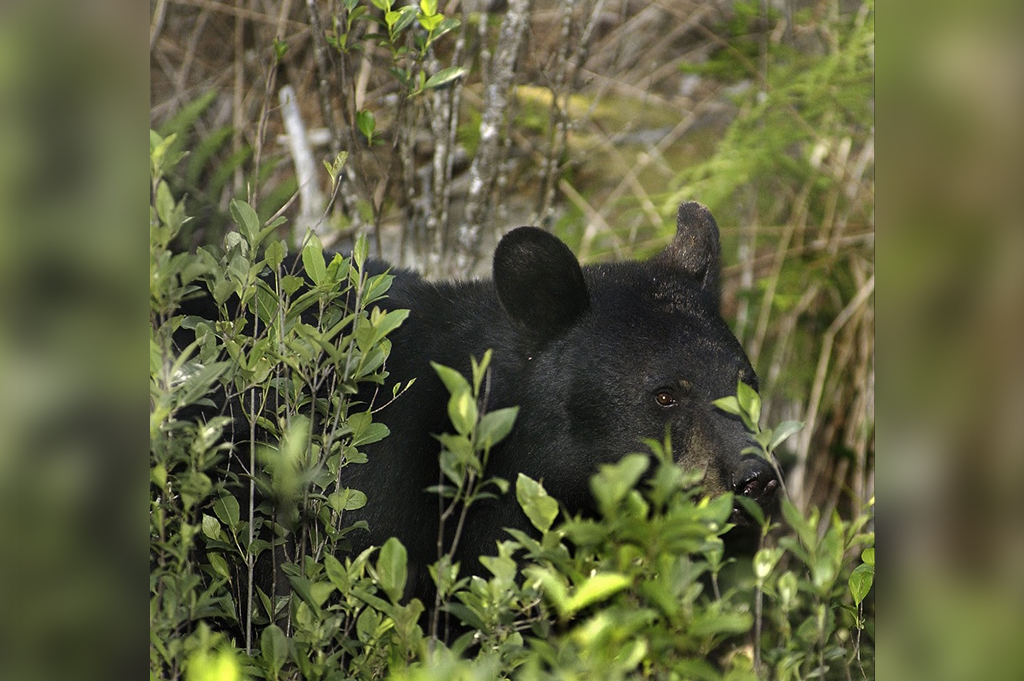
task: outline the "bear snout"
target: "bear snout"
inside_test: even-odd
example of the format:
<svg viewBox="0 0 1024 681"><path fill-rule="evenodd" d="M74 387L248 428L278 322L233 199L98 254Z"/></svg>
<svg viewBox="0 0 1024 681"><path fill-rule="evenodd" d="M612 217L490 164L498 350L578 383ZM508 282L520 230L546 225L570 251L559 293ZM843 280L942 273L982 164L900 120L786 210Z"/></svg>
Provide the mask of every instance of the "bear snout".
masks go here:
<svg viewBox="0 0 1024 681"><path fill-rule="evenodd" d="M750 498L757 502L766 514L771 514L777 508L780 485L779 481L772 466L760 456L751 455L744 458L738 471L733 477L733 493Z"/></svg>

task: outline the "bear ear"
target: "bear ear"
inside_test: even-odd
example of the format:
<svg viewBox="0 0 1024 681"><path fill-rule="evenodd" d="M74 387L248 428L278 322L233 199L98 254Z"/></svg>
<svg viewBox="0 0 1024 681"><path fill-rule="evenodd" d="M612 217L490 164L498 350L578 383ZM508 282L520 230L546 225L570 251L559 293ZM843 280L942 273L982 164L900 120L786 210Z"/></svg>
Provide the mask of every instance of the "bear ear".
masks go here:
<svg viewBox="0 0 1024 681"><path fill-rule="evenodd" d="M656 257L657 261L684 272L696 281L712 300L718 301L719 297L720 252L719 231L717 224L709 209L700 203L691 201L680 204L677 214L677 233L671 244L660 254Z"/></svg>
<svg viewBox="0 0 1024 681"><path fill-rule="evenodd" d="M574 254L562 241L541 229L533 227L521 227L511 231L501 239L494 253L493 276L500 302L507 313L517 325L522 326L540 341L553 337L573 325L590 307L589 296L580 265Z"/></svg>

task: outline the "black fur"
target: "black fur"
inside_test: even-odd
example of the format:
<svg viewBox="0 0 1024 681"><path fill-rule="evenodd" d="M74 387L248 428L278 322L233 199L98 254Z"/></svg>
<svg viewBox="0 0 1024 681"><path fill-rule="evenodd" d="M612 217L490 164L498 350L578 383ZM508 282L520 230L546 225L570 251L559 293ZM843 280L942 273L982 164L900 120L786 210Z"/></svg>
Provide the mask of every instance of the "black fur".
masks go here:
<svg viewBox="0 0 1024 681"><path fill-rule="evenodd" d="M386 307L412 310L407 322L392 335L393 351L386 367L394 380L418 379L407 393L379 414L392 436L367 448L368 464L350 467L346 484L366 492L369 505L348 517L368 520L370 532L354 539L357 545L379 544L395 534L409 550L410 592L425 598L432 592L426 566L437 558L438 498L423 491L439 482L437 458L440 444L430 435L451 430L447 417L447 393L428 362L435 361L469 374L471 355L480 358L488 347L494 350L487 410L519 405L519 418L511 435L492 452L488 473L515 482L518 471L544 482L546 489L574 511L590 509L589 479L600 463L615 461L628 452L644 451L644 438L662 439L669 423L677 462L705 472L704 488L711 494L734 491L752 496L764 506L773 506L778 484L770 467L758 458L740 454L751 441L740 420L713 407L711 401L735 393L738 378L757 389L756 375L736 338L719 315L719 230L708 209L695 202L679 206L676 238L661 254L647 261L581 267L569 249L555 237L539 229L523 227L506 234L495 251L493 282L431 283L408 271L398 271ZM476 556L495 552L495 542L509 537L502 528L530 529L512 491L503 498L483 502L470 513L457 556L464 568L477 569Z"/></svg>

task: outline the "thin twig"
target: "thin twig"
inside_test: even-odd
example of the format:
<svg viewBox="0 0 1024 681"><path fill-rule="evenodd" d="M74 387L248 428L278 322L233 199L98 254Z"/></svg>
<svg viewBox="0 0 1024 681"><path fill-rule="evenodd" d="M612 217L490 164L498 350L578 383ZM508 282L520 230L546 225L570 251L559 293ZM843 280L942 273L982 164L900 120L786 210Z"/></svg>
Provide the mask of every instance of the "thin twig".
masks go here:
<svg viewBox="0 0 1024 681"><path fill-rule="evenodd" d="M325 124L331 132L330 152L332 158L337 157L342 148L340 131L338 127L330 94L332 87L329 78L331 72L328 47L324 35L324 31L315 0L306 0L307 13L312 28L314 61L317 75L317 91L321 111ZM355 231L361 230L363 226L357 206L358 198L352 190L356 179L352 167L352 163L346 163L338 182L343 183L340 189L340 195L348 217Z"/></svg>
<svg viewBox="0 0 1024 681"><path fill-rule="evenodd" d="M234 63L233 106L232 110L233 118L232 151L236 158L242 151L245 122L244 101L245 89L244 17L236 14L234 24ZM233 178L233 196L241 196L244 188L244 172L242 164L238 164L234 169ZM236 0L237 5L241 7L246 0ZM250 202L252 197L247 197Z"/></svg>
<svg viewBox="0 0 1024 681"><path fill-rule="evenodd" d="M149 49L152 54L155 43L161 32L166 14L167 0L157 0L157 4L154 11L150 29Z"/></svg>

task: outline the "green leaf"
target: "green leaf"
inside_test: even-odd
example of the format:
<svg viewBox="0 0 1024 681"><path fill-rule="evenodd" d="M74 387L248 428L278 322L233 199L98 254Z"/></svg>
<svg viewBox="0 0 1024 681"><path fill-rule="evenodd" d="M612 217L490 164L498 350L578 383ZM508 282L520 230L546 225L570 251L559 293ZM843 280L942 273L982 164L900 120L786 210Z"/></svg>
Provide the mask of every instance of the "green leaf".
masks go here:
<svg viewBox="0 0 1024 681"><path fill-rule="evenodd" d="M774 451L776 447L792 435L801 430L804 426L804 422L792 421L784 421L776 427L773 431L772 437L767 447L768 452Z"/></svg>
<svg viewBox="0 0 1024 681"><path fill-rule="evenodd" d="M354 7L359 0L345 0L346 6L349 6L349 16L347 22L349 29L351 29L352 24L370 10L365 6ZM348 34L343 34L341 38L347 38Z"/></svg>
<svg viewBox="0 0 1024 681"><path fill-rule="evenodd" d="M166 467L162 464L157 463L151 470L151 481L163 491L166 487L168 474Z"/></svg>
<svg viewBox="0 0 1024 681"><path fill-rule="evenodd" d="M443 15L435 14L428 16L421 14L418 18L420 25L429 32L433 32L443 21L444 19Z"/></svg>
<svg viewBox="0 0 1024 681"><path fill-rule="evenodd" d="M311 236L310 240L303 249L302 254L302 259L306 274L317 285L324 283L326 272L326 265L321 244L315 236Z"/></svg>
<svg viewBox="0 0 1024 681"><path fill-rule="evenodd" d="M455 18L446 18L436 27L433 33L432 41L435 41L444 35L460 26L461 22Z"/></svg>
<svg viewBox="0 0 1024 681"><path fill-rule="evenodd" d="M277 38L275 38L273 42L274 53L275 55L275 60L279 62L283 59L288 49L288 44L285 42Z"/></svg>
<svg viewBox="0 0 1024 681"><path fill-rule="evenodd" d="M373 113L367 110L358 112L356 117L357 127L362 134L366 137L368 141L372 139L375 128L375 118Z"/></svg>
<svg viewBox="0 0 1024 681"><path fill-rule="evenodd" d="M328 578L335 587L344 594L350 589L351 582L347 571L340 561L331 554L324 555L324 564L325 572Z"/></svg>
<svg viewBox="0 0 1024 681"><path fill-rule="evenodd" d="M474 428L478 414L478 409L475 400L468 390L452 395L449 401L448 408L449 417L453 426L460 435L468 435Z"/></svg>
<svg viewBox="0 0 1024 681"><path fill-rule="evenodd" d="M353 250L353 261L357 269L361 271L368 256L369 246L365 234L360 234L357 238ZM381 281L386 275L379 275Z"/></svg>
<svg viewBox="0 0 1024 681"><path fill-rule="evenodd" d="M646 455L638 454L630 454L625 456L617 463L600 465L598 474L591 479L591 487L594 494L599 503L602 512L609 513L636 484L647 469L650 462Z"/></svg>
<svg viewBox="0 0 1024 681"><path fill-rule="evenodd" d="M874 566L875 562L875 548L867 548L862 551L861 558L864 563L869 565Z"/></svg>
<svg viewBox="0 0 1024 681"><path fill-rule="evenodd" d="M753 616L748 612L717 612L713 609L699 611L695 613L689 628L689 633L694 636L711 636L719 634L743 634L750 630L753 623Z"/></svg>
<svg viewBox="0 0 1024 681"><path fill-rule="evenodd" d="M477 405L468 381L457 371L439 364L430 362L451 395L448 405L449 418L459 435L468 435L475 426L478 414Z"/></svg>
<svg viewBox="0 0 1024 681"><path fill-rule="evenodd" d="M283 261L286 254L286 247L283 240L277 240L268 245L264 254L268 264L272 269L276 270Z"/></svg>
<svg viewBox="0 0 1024 681"><path fill-rule="evenodd" d="M440 378L451 395L464 391L469 392L471 391L469 383L458 371L431 361L431 365Z"/></svg>
<svg viewBox="0 0 1024 681"><path fill-rule="evenodd" d="M226 525L230 528L234 527L239 521L240 513L238 500L233 496L229 494L224 494L214 502L213 509L218 518Z"/></svg>
<svg viewBox="0 0 1024 681"><path fill-rule="evenodd" d="M816 522L811 522L803 516L793 503L787 498L783 498L781 503L783 515L789 526L793 528L803 545L810 550L813 550L817 543L816 531L815 528Z"/></svg>
<svg viewBox="0 0 1024 681"><path fill-rule="evenodd" d="M391 311L385 314L378 320L374 323L374 336L376 342L383 338L403 324L408 317L410 311L405 309Z"/></svg>
<svg viewBox="0 0 1024 681"><path fill-rule="evenodd" d="M316 606L311 590L311 582L304 577L288 574L287 576L292 588L299 597L310 605Z"/></svg>
<svg viewBox="0 0 1024 681"><path fill-rule="evenodd" d="M784 608L789 608L798 593L798 580L796 574L788 570L778 579L777 588Z"/></svg>
<svg viewBox="0 0 1024 681"><path fill-rule="evenodd" d="M176 133L168 135L166 138L162 138L157 132L151 129L150 134L151 160L151 168L155 176L159 176L163 174L165 163L166 160L168 168L172 166L180 159L167 159L167 151L174 145L177 137Z"/></svg>
<svg viewBox="0 0 1024 681"><path fill-rule="evenodd" d="M574 613L588 606L606 599L630 585L632 580L627 576L615 573L598 573L587 579L569 599L565 607L565 612L569 614Z"/></svg>
<svg viewBox="0 0 1024 681"><path fill-rule="evenodd" d="M321 608L334 591L336 587L329 581L317 581L311 583L310 591L313 602L317 609Z"/></svg>
<svg viewBox="0 0 1024 681"><path fill-rule="evenodd" d="M549 569L536 566L531 566L524 569L523 571L528 580L540 588L547 598L549 598L560 615L565 614L568 601L568 591L557 573Z"/></svg>
<svg viewBox="0 0 1024 681"><path fill-rule="evenodd" d="M756 578L761 582L766 579L782 556L784 551L780 548L761 548L755 555L753 563Z"/></svg>
<svg viewBox="0 0 1024 681"><path fill-rule="evenodd" d="M393 39L414 21L418 13L417 8L413 6L409 5L396 10L386 12L384 18L390 34Z"/></svg>
<svg viewBox="0 0 1024 681"><path fill-rule="evenodd" d="M486 375L493 353L492 349L487 349L478 363L475 357L471 357L471 369L473 389L473 395L480 395L481 384Z"/></svg>
<svg viewBox="0 0 1024 681"><path fill-rule="evenodd" d="M558 503L554 498L550 497L542 485L523 474L519 472L516 484L516 496L518 502L534 527L543 532L547 532L550 528L558 513Z"/></svg>
<svg viewBox="0 0 1024 681"><path fill-rule="evenodd" d="M333 510L337 512L360 509L366 505L367 499L366 495L361 491L349 488L346 488L339 492L335 492L328 496L328 503Z"/></svg>
<svg viewBox="0 0 1024 681"><path fill-rule="evenodd" d="M756 432L760 419L761 405L761 401L760 397L755 390L745 383L741 381L737 387L737 399L740 407L745 414L749 416L750 422L748 426L751 430Z"/></svg>
<svg viewBox="0 0 1024 681"><path fill-rule="evenodd" d="M248 203L235 199L230 202L230 212L233 220L239 227L241 232L251 246L255 246L260 229L260 224L259 219L255 211Z"/></svg>
<svg viewBox="0 0 1024 681"><path fill-rule="evenodd" d="M407 551L400 541L394 537L390 537L384 544L381 549L376 568L380 586L393 602L397 602L403 594L407 578Z"/></svg>
<svg viewBox="0 0 1024 681"><path fill-rule="evenodd" d="M287 660L288 654L289 642L283 630L275 624L271 623L264 628L261 635L260 646L262 655L275 675L279 672Z"/></svg>
<svg viewBox="0 0 1024 681"><path fill-rule="evenodd" d="M874 570L873 566L865 563L855 567L849 579L849 588L855 605L859 605L870 591L873 581Z"/></svg>
<svg viewBox="0 0 1024 681"><path fill-rule="evenodd" d="M173 227L175 203L169 187L165 181L162 181L158 184L156 196L156 206L157 214L163 224Z"/></svg>
<svg viewBox="0 0 1024 681"><path fill-rule="evenodd" d="M214 517L207 514L203 514L202 521L202 531L204 535L211 539L218 539L220 535L221 529L220 523Z"/></svg>
<svg viewBox="0 0 1024 681"><path fill-rule="evenodd" d="M356 623L356 634L359 641L368 644L372 642L381 623L381 615L372 609L366 608L359 616Z"/></svg>
<svg viewBox="0 0 1024 681"><path fill-rule="evenodd" d="M217 574L227 579L231 578L230 570L226 561L221 555L214 553L208 553L207 558L210 565Z"/></svg>
<svg viewBox="0 0 1024 681"><path fill-rule="evenodd" d="M481 447L488 448L503 440L512 431L518 412L518 407L511 407L496 410L485 414L480 420L477 430L477 441Z"/></svg>
<svg viewBox="0 0 1024 681"><path fill-rule="evenodd" d="M697 505L702 511L702 516L705 522L711 522L721 525L725 523L730 516L734 507L736 495L729 493L725 493L710 499L705 498Z"/></svg>
<svg viewBox="0 0 1024 681"><path fill-rule="evenodd" d="M394 34L396 34L404 30L414 22L418 14L418 11L416 7L412 5L402 7L398 12L399 16L397 21L391 29Z"/></svg>
<svg viewBox="0 0 1024 681"><path fill-rule="evenodd" d="M211 389L214 382L231 366L231 362L223 361L209 364L200 368L196 373L189 375L180 388L182 393L179 399L179 403L185 405L193 404L202 397L206 396Z"/></svg>
<svg viewBox="0 0 1024 681"><path fill-rule="evenodd" d="M429 78L423 85L424 90L443 86L463 76L468 73L468 69L464 67L449 67L437 72Z"/></svg>
<svg viewBox="0 0 1024 681"><path fill-rule="evenodd" d="M324 166L330 177L332 188L335 186L342 170L347 161L348 155L348 151L341 151L335 158L333 162L331 162L324 158L323 162Z"/></svg>
<svg viewBox="0 0 1024 681"><path fill-rule="evenodd" d="M390 431L386 425L382 423L369 423L353 437L351 444L354 447L375 443L381 441L389 435Z"/></svg>
<svg viewBox="0 0 1024 681"><path fill-rule="evenodd" d="M741 495L735 495L733 501L744 509L759 526L764 526L766 520L764 511L754 499Z"/></svg>
<svg viewBox="0 0 1024 681"><path fill-rule="evenodd" d="M837 577L837 566L831 555L826 551L822 551L821 554L817 555L810 565L812 581L814 585L818 590L820 594L826 593L833 585Z"/></svg>
<svg viewBox="0 0 1024 681"><path fill-rule="evenodd" d="M728 396L714 400L712 404L723 411L735 415L739 415L743 414L736 396Z"/></svg>
<svg viewBox="0 0 1024 681"><path fill-rule="evenodd" d="M283 292L287 295L292 295L302 287L304 283L302 278L291 275L284 275L281 279L281 287Z"/></svg>
<svg viewBox="0 0 1024 681"><path fill-rule="evenodd" d="M674 662L672 666L673 672L683 678L688 678L697 679L701 681L721 681L723 677L721 673L711 663L704 659L685 659ZM754 678L752 677L738 677L741 678Z"/></svg>

